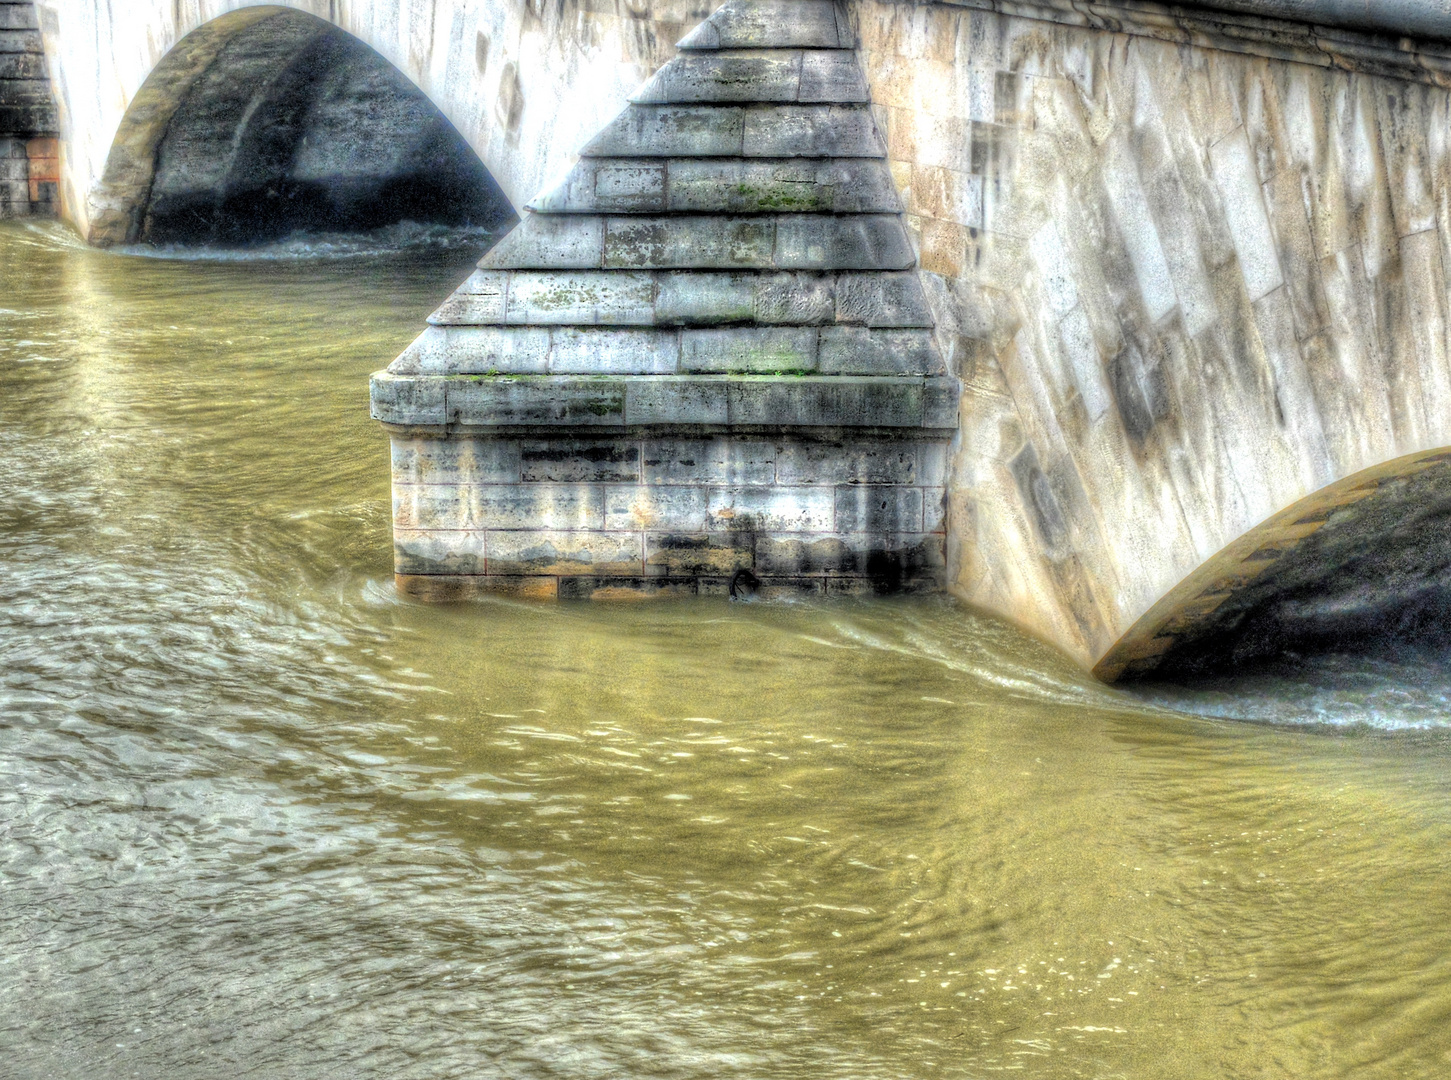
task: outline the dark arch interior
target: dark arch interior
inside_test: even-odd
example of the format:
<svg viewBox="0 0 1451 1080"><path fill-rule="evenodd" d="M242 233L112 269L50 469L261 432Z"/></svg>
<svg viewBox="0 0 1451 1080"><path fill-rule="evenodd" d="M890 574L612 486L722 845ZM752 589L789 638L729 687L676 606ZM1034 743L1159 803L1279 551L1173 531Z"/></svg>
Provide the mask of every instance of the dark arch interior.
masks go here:
<svg viewBox="0 0 1451 1080"><path fill-rule="evenodd" d="M1324 526L1282 554L1270 550L1274 563L1179 639L1156 669L1152 678L1184 678L1231 673L1288 657L1330 653L1395 656L1410 645L1451 648L1451 451L1447 451L1413 474L1387 477L1373 482L1373 492L1355 503L1323 510Z"/></svg>
<svg viewBox="0 0 1451 1080"><path fill-rule="evenodd" d="M271 241L302 232L369 230L403 221L496 227L513 217L512 207L473 150L426 96L379 54L350 35L304 12L284 11L253 23L232 36L186 90L157 145L153 177L132 239L155 244L245 244Z"/></svg>

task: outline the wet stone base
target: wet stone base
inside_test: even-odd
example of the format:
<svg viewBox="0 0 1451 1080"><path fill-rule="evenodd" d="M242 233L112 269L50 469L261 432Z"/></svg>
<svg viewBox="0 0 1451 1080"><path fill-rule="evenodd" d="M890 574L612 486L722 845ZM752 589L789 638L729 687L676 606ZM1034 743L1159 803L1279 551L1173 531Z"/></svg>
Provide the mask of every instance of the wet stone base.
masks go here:
<svg viewBox="0 0 1451 1080"><path fill-rule="evenodd" d="M691 595L851 594L936 591L942 588L945 561L944 488L947 440L854 432L795 435L629 435L583 438L397 432L392 435L395 567L402 592L420 599L447 601L491 594L541 598L618 599Z"/></svg>

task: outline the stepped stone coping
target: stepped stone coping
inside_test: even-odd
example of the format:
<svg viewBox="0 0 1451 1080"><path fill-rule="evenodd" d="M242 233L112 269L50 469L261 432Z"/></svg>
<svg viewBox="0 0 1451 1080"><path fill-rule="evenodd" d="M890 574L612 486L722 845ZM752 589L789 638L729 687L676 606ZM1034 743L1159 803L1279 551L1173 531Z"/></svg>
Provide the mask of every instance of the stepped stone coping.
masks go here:
<svg viewBox="0 0 1451 1080"><path fill-rule="evenodd" d="M823 214L782 214L755 216L602 216L578 214L532 214L506 236L480 260L480 268L560 270L602 268L642 270L664 269L853 270L904 270L915 266L916 258L900 218L894 214L827 215Z"/></svg>
<svg viewBox="0 0 1451 1080"><path fill-rule="evenodd" d="M738 102L865 103L871 100L863 74L852 49L800 50L770 48L766 49L683 52L657 72L629 99L634 103Z"/></svg>
<svg viewBox="0 0 1451 1080"><path fill-rule="evenodd" d="M581 150L581 157L734 157L757 158L813 157L886 157L886 148L869 109L863 105L780 105L734 106L668 105L632 105L614 119Z"/></svg>
<svg viewBox="0 0 1451 1080"><path fill-rule="evenodd" d="M938 375L946 372L928 329L874 329L858 326L738 326L715 328L625 328L566 326L431 326L388 369L394 374L650 374L767 374Z"/></svg>
<svg viewBox="0 0 1451 1080"><path fill-rule="evenodd" d="M585 158L557 187L533 199L526 208L539 213L778 213L782 212L897 213L901 204L886 162L879 158L802 158L749 160L709 158L596 158Z"/></svg>
<svg viewBox="0 0 1451 1080"><path fill-rule="evenodd" d="M722 429L758 429L862 428L938 430L946 434L956 429L958 385L951 377L640 375L615 377L595 375L423 376L378 372L371 379L372 417L395 427L487 429L514 428L621 428L665 426Z"/></svg>
<svg viewBox="0 0 1451 1080"><path fill-rule="evenodd" d="M912 271L838 274L589 271L561 272L478 270L428 320L435 326L496 325L670 326L751 323L762 325L802 325L851 324L879 328L931 328L934 324L919 279Z"/></svg>
<svg viewBox="0 0 1451 1080"><path fill-rule="evenodd" d="M766 47L787 48L853 48L856 40L843 13L832 0L758 0L750 6L727 5L719 10L677 44L681 50Z"/></svg>

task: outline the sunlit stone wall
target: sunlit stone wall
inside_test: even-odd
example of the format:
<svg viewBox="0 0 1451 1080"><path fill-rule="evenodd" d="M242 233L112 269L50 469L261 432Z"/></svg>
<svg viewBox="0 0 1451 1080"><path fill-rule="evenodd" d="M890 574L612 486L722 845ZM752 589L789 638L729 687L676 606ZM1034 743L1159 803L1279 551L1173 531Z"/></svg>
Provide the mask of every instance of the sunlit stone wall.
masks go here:
<svg viewBox="0 0 1451 1080"><path fill-rule="evenodd" d="M1161 596L1235 538L1312 491L1387 459L1451 443L1451 370L1447 354L1447 264L1451 208L1451 101L1427 49L1416 46L1317 51L1303 34L1299 53L1249 29L1235 43L1185 31L1175 44L1173 22L1122 16L1131 34L1075 25L1061 11L1036 20L947 4L862 2L854 7L872 99L915 235L943 349L964 386L958 443L948 485L953 587L968 600L1016 619L1092 665ZM1414 75L1414 79L1332 69L1330 63Z"/></svg>

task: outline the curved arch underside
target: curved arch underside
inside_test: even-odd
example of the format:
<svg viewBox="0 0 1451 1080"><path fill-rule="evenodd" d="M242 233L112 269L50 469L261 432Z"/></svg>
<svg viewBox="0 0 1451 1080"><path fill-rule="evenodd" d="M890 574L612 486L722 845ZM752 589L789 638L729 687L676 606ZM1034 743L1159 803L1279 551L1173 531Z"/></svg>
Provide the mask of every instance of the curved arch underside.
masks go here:
<svg viewBox="0 0 1451 1080"><path fill-rule="evenodd" d="M1313 493L1249 531L1210 559L1155 604L1095 665L1093 674L1109 682L1134 678L1208 674L1290 651L1377 650L1417 640L1445 643L1451 636L1451 446L1409 455L1362 471Z"/></svg>
<svg viewBox="0 0 1451 1080"><path fill-rule="evenodd" d="M405 220L493 226L512 215L512 208L468 144L421 91L366 44L317 17L287 8L248 8L213 21L187 36L160 62L128 110L108 160L89 239L100 245L131 242L239 244L270 240L300 232L368 229Z"/></svg>

